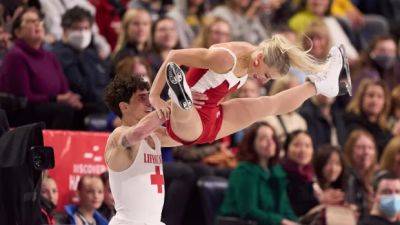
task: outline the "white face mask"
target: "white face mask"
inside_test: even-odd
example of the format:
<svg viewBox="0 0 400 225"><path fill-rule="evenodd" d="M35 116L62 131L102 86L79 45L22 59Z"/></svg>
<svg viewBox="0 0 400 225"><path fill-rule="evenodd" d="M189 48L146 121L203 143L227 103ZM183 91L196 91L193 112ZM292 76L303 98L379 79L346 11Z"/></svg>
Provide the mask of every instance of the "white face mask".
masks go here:
<svg viewBox="0 0 400 225"><path fill-rule="evenodd" d="M92 34L90 30L85 30L83 31L74 31L70 32L67 39L68 39L68 43L74 48L80 50L87 48L91 41Z"/></svg>

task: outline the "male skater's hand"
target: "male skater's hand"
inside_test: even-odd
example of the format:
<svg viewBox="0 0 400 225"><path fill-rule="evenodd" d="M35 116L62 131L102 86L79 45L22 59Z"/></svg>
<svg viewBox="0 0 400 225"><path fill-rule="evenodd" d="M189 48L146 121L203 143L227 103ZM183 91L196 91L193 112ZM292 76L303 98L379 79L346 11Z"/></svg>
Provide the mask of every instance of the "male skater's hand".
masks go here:
<svg viewBox="0 0 400 225"><path fill-rule="evenodd" d="M166 102L162 101L163 102L159 102L159 105L158 103L156 108L155 106L155 110L159 119L164 121L169 120L171 111L171 104L170 102Z"/></svg>
<svg viewBox="0 0 400 225"><path fill-rule="evenodd" d="M196 108L201 108L204 104L207 99L208 101L208 98L206 94L201 93L193 91L192 90L192 94L193 104L194 104Z"/></svg>

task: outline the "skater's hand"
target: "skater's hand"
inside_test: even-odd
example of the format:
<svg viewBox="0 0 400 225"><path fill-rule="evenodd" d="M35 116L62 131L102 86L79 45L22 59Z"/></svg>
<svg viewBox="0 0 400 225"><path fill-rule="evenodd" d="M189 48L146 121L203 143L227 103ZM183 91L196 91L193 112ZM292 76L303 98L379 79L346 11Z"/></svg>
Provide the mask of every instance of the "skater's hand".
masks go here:
<svg viewBox="0 0 400 225"><path fill-rule="evenodd" d="M165 104L159 105L158 106L155 111L156 111L157 115L160 120L169 120L171 111L171 105L166 102L163 103Z"/></svg>
<svg viewBox="0 0 400 225"><path fill-rule="evenodd" d="M200 108L204 105L206 100L208 100L208 98L206 94L201 93L193 91L192 92L193 104L194 104L196 108Z"/></svg>

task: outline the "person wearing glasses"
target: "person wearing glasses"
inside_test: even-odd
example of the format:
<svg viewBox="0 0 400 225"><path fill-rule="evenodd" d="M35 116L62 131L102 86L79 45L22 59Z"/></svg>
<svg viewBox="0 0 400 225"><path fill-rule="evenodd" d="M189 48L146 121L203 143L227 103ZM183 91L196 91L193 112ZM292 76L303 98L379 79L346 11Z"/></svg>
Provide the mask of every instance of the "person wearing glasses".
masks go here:
<svg viewBox="0 0 400 225"><path fill-rule="evenodd" d="M54 54L44 49L43 46L45 34L42 19L39 12L33 8L29 8L24 10L15 20L12 27L12 34L15 40L14 45L4 57L3 64L0 70L0 92L11 94L20 97L26 98L28 103L27 107L9 116L11 125L16 126L37 121L45 121L47 128L62 129L72 129L74 124L73 121L75 112L82 108L82 104L80 96L70 91L67 81L62 71L60 64Z"/></svg>

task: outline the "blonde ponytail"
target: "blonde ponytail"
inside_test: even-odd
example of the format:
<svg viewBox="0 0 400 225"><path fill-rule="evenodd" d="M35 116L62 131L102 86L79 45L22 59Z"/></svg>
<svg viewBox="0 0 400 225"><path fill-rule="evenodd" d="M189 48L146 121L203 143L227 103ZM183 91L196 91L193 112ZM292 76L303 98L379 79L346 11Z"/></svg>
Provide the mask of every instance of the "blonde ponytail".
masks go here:
<svg viewBox="0 0 400 225"><path fill-rule="evenodd" d="M318 73L322 71L327 67L326 62L322 62L317 59L308 53L311 50L303 50L299 47L290 43L284 36L277 34L272 36L272 38L264 41L258 46L262 51L264 55L264 61L268 66L272 66L276 68L282 75L288 73L290 66L295 67L307 73Z"/></svg>

